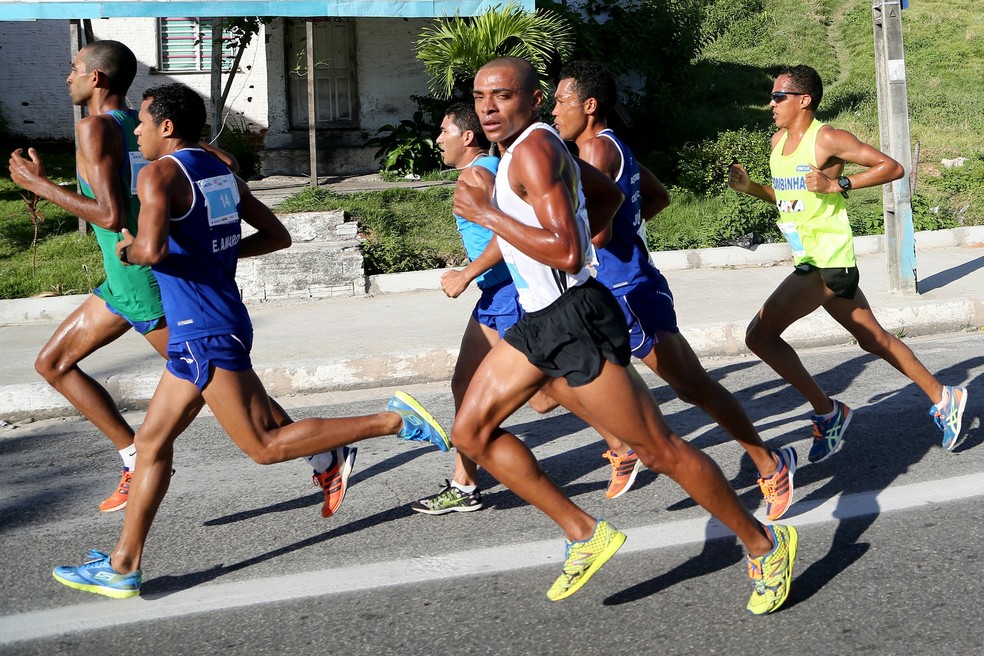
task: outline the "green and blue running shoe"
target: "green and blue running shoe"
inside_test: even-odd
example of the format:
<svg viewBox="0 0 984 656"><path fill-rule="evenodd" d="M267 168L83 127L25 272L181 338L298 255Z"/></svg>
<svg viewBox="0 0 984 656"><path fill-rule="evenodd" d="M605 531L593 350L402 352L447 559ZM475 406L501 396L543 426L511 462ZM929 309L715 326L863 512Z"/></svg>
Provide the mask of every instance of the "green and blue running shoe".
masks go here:
<svg viewBox="0 0 984 656"><path fill-rule="evenodd" d="M818 463L832 456L839 449L844 434L853 416L853 411L846 405L836 400L832 400L835 412L832 418L826 418L811 414L811 420L813 424L813 437L814 441L807 459L812 463Z"/></svg>
<svg viewBox="0 0 984 656"><path fill-rule="evenodd" d="M961 429L962 416L966 406L968 393L966 388L947 386L944 389L944 397L941 403L942 407L934 405L930 408L929 413L934 419L938 427L943 431L942 446L947 450L952 451L957 444Z"/></svg>
<svg viewBox="0 0 984 656"><path fill-rule="evenodd" d="M559 601L577 592L624 544L626 536L603 520L598 520L594 533L588 540L573 542L567 541L565 547L565 562L562 574L554 583L547 593L548 598L553 601Z"/></svg>
<svg viewBox="0 0 984 656"><path fill-rule="evenodd" d="M397 435L403 439L413 441L430 442L443 452L447 452L450 448L450 442L446 433L437 421L410 395L402 391L397 391L386 406L386 410L401 415L403 422L403 428Z"/></svg>
<svg viewBox="0 0 984 656"><path fill-rule="evenodd" d="M91 550L85 555L88 560L78 567L60 566L53 569L53 577L62 584L72 588L119 599L140 595L141 575L140 570L125 574L120 574L113 569L110 563L110 558L107 554L95 550Z"/></svg>

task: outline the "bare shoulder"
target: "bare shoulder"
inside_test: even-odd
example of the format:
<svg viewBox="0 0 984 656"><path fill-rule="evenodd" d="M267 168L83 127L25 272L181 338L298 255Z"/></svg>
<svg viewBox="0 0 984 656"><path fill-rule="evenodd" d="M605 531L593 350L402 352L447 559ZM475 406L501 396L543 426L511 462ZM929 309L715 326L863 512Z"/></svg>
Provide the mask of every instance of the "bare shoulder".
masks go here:
<svg viewBox="0 0 984 656"><path fill-rule="evenodd" d="M99 115L87 116L79 121L76 126L76 131L81 140L83 138L96 139L104 139L109 136L113 136L122 135L121 129L114 119L110 115L101 114Z"/></svg>
<svg viewBox="0 0 984 656"><path fill-rule="evenodd" d="M458 178L458 182L470 185L477 185L483 182L488 182L494 179L494 175L489 170L482 166L470 166L460 171Z"/></svg>
<svg viewBox="0 0 984 656"><path fill-rule="evenodd" d="M817 133L817 143L822 146L833 147L844 144L852 144L860 143L860 140L851 132L828 125L824 125Z"/></svg>
<svg viewBox="0 0 984 656"><path fill-rule="evenodd" d="M771 139L771 144L772 148L775 148L781 138L786 131L785 129L780 129L774 133Z"/></svg>
<svg viewBox="0 0 984 656"><path fill-rule="evenodd" d="M178 163L170 157L162 157L151 162L141 169L138 184L142 187L148 184L152 184L156 186L168 184L179 177L183 177L183 172Z"/></svg>
<svg viewBox="0 0 984 656"><path fill-rule="evenodd" d="M610 139L603 137L595 136L579 146L579 157L614 179L622 163L620 153L614 142Z"/></svg>

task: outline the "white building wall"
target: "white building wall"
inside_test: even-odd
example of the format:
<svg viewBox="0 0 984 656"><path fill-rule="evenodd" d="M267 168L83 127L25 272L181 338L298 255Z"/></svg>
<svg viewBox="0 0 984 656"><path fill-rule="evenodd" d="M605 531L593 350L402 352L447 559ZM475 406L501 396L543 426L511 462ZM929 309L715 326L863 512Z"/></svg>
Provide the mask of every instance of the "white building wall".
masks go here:
<svg viewBox="0 0 984 656"><path fill-rule="evenodd" d="M31 22L0 22L0 102L9 130L33 138L72 138L73 116L65 81L71 65L69 21L35 21ZM96 39L113 39L126 44L134 53L138 62L137 74L128 95L129 103L138 108L144 90L149 87L171 82L181 82L193 88L206 98L210 97L210 73L156 73L159 64L156 19L150 18L96 20L91 23ZM242 113L251 124L263 128L267 127L266 60L263 47L264 33L261 28L244 53L229 96L227 111Z"/></svg>
<svg viewBox="0 0 984 656"><path fill-rule="evenodd" d="M413 46L422 28L432 21L428 19L365 19L357 21L357 55L361 101L360 122L362 128L373 134L383 125L410 118L416 108L410 99L411 95L424 96L428 94L427 77L422 64L416 59Z"/></svg>
<svg viewBox="0 0 984 656"><path fill-rule="evenodd" d="M66 82L71 63L69 21L25 21L21 22L0 22L0 107L7 130L33 138L71 138L73 127L73 113Z"/></svg>
<svg viewBox="0 0 984 656"><path fill-rule="evenodd" d="M413 46L421 29L428 23L430 19L394 19L373 18L356 20L355 34L359 93L359 128L350 130L338 129L333 137L350 143L354 140L361 142L373 136L381 126L410 118L415 110L411 95L427 95L427 76L422 65L415 57ZM269 129L265 141L267 148L307 147L307 130L290 132L287 93L285 79L285 29L283 19L277 19L268 26L267 57L269 64L267 83L269 118ZM342 139L340 132L352 132L351 139Z"/></svg>

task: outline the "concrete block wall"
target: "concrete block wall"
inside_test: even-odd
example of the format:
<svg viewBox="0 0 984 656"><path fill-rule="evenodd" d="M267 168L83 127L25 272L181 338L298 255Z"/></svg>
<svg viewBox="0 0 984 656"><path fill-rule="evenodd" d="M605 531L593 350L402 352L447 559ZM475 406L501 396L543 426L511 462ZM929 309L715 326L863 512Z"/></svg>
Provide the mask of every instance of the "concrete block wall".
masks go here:
<svg viewBox="0 0 984 656"><path fill-rule="evenodd" d="M334 296L352 296L364 294L366 289L363 255L356 221L348 221L343 211L286 214L279 217L292 235L293 243L289 249L262 256L240 260L236 277L244 300L268 300L288 298L322 298ZM244 223L243 237L256 232Z"/></svg>

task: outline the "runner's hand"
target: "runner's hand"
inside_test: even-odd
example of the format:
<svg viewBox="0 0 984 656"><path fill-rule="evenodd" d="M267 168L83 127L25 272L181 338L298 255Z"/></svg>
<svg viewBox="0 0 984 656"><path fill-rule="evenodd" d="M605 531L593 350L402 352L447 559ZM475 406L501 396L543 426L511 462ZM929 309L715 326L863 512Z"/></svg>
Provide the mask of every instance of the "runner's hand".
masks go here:
<svg viewBox="0 0 984 656"><path fill-rule="evenodd" d="M749 193L750 179L747 172L743 166L737 162L733 162L729 168L728 184L731 188L744 193Z"/></svg>

